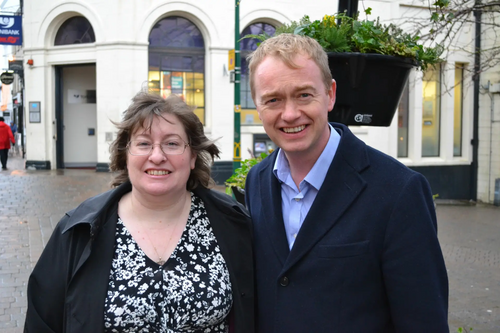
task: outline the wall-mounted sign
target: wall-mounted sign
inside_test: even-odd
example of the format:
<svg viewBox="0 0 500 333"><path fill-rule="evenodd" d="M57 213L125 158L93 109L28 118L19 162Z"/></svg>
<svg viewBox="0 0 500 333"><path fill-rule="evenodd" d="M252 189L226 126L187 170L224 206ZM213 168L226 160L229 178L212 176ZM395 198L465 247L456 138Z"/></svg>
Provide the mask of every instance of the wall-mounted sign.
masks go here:
<svg viewBox="0 0 500 333"><path fill-rule="evenodd" d="M9 45L22 45L22 16L0 16L0 44Z"/></svg>
<svg viewBox="0 0 500 333"><path fill-rule="evenodd" d="M12 60L14 61L9 61L9 70L13 71L15 73L21 73L23 70L23 61L21 60Z"/></svg>
<svg viewBox="0 0 500 333"><path fill-rule="evenodd" d="M40 123L41 121L41 103L39 102L29 102L29 119L30 123Z"/></svg>
<svg viewBox="0 0 500 333"><path fill-rule="evenodd" d="M8 72L2 72L4 73L0 74L0 80L3 84L10 85L14 80L14 73Z"/></svg>
<svg viewBox="0 0 500 333"><path fill-rule="evenodd" d="M68 89L68 103L71 104L95 104L96 102L96 90L84 90Z"/></svg>

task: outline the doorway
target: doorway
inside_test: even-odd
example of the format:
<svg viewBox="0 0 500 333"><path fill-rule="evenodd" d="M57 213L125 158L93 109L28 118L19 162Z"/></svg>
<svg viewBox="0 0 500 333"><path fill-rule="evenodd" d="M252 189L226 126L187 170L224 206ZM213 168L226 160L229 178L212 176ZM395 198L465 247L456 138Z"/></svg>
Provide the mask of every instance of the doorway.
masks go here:
<svg viewBox="0 0 500 333"><path fill-rule="evenodd" d="M56 162L58 169L65 168L95 168L97 163L97 125L96 90L96 67L94 63L88 65L66 66L56 66L56 119L55 123L56 129Z"/></svg>

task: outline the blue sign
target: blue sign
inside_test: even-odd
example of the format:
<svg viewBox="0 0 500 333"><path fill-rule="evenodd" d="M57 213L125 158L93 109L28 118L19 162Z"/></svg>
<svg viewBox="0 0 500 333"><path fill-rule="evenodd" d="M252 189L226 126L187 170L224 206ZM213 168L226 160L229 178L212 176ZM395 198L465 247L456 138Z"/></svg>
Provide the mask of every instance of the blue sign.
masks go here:
<svg viewBox="0 0 500 333"><path fill-rule="evenodd" d="M182 90L183 88L183 77L173 76L171 78L171 89L174 90Z"/></svg>
<svg viewBox="0 0 500 333"><path fill-rule="evenodd" d="M7 45L22 45L22 16L0 16L0 44Z"/></svg>

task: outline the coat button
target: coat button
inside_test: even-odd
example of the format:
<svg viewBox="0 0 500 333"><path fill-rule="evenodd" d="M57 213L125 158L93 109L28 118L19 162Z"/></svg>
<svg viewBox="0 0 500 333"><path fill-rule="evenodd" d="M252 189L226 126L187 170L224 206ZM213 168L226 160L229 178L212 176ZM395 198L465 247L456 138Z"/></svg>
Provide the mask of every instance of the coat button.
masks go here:
<svg viewBox="0 0 500 333"><path fill-rule="evenodd" d="M288 286L289 282L289 281L288 277L284 276L286 277L282 277L280 280L280 285L284 287Z"/></svg>

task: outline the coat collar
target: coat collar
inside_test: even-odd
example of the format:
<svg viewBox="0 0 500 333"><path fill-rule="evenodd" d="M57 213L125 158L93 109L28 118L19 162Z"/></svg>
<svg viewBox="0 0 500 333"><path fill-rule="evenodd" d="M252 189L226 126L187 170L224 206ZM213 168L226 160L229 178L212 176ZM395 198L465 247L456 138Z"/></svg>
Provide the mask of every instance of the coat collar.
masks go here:
<svg viewBox="0 0 500 333"><path fill-rule="evenodd" d="M283 265L283 270L287 270L298 261L336 224L339 219L366 186L366 182L362 176L362 171L368 168L370 164L365 144L355 136L345 125L332 123L333 128L338 131L341 137L337 152L329 168L322 186L303 224L292 249L288 251L288 244L286 239L281 206L281 187L272 170L276 157L275 153L269 156L269 160L263 165L259 172L260 190L259 196L263 203L262 207L266 218L264 224L268 231L272 246Z"/></svg>
<svg viewBox="0 0 500 333"><path fill-rule="evenodd" d="M88 199L76 208L66 214L70 217L67 224L63 231L63 234L77 225L82 224L89 224L91 227L91 237L93 238L99 232L102 227L102 225L105 221L100 221L99 216L106 216L105 212L117 202L118 202L123 195L131 191L132 187L131 183L127 181L116 188L103 193Z"/></svg>

